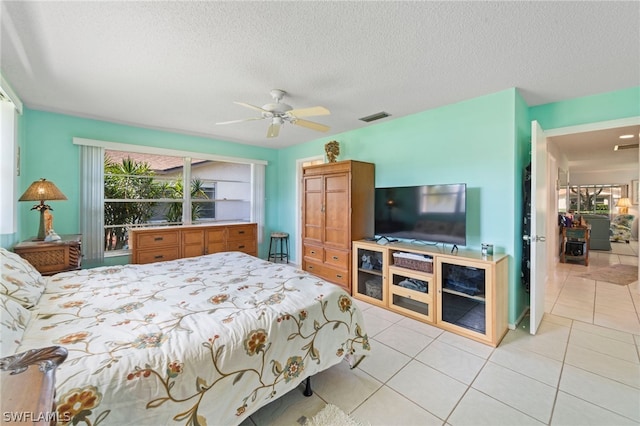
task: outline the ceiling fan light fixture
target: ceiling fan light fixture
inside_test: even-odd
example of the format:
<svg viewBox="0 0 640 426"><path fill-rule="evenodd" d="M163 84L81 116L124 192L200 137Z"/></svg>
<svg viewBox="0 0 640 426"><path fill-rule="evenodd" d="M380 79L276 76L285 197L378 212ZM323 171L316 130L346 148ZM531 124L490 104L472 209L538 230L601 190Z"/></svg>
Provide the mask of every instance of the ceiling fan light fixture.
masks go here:
<svg viewBox="0 0 640 426"><path fill-rule="evenodd" d="M281 126L286 122L318 131L325 132L330 129L328 126L299 118L301 117L325 115L329 115L330 111L326 108L321 106L294 109L293 107L281 101L286 94L285 90L277 89L273 89L270 93L274 102L265 104L262 108L248 103L235 101L235 104L260 112L260 117L253 117L245 119L220 122L215 124L229 124L255 120L266 119L272 120L267 132L267 138L277 137Z"/></svg>

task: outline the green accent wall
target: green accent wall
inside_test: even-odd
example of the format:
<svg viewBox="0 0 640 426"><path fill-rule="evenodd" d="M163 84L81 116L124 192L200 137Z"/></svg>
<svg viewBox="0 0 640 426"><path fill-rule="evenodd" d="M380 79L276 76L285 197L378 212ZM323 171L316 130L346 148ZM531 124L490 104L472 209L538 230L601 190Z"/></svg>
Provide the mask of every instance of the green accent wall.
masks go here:
<svg viewBox="0 0 640 426"><path fill-rule="evenodd" d="M281 230L294 234L298 212L295 204L296 182L296 159L324 154L324 144L330 140L340 141L340 160L351 159L375 163L376 186L393 186L456 183L467 183L467 248L479 250L481 243L492 243L496 252L510 254L509 289L511 295L509 320L517 318L524 309L524 297L520 282L519 255L517 263L514 258L519 241L515 234L520 223L521 209L520 187L521 165L515 159L520 155L516 145L515 117L517 100L520 107L517 111L526 118L526 106L515 88L396 119L388 119L361 129L335 135L281 150L278 159L279 168L278 183L282 189L278 199ZM297 253L298 249L293 243L292 252Z"/></svg>
<svg viewBox="0 0 640 426"><path fill-rule="evenodd" d="M531 120L537 120L543 129L547 130L578 125L640 116L640 86L632 88L553 103L532 107L529 112Z"/></svg>
<svg viewBox="0 0 640 426"><path fill-rule="evenodd" d="M225 156L264 160L268 162L265 179L267 188L278 189L275 184L277 176L277 150L187 135L131 126L35 110L25 109L23 119L25 127L21 150L21 175L18 190L20 194L34 181L42 177L54 182L67 197L69 201L51 201L54 218L54 227L57 233L62 234L79 233L80 161L80 148L72 143L73 137L101 140L128 144L198 152ZM19 241L37 234L39 221L36 214L30 211L32 203L20 202L18 213L20 218L19 231ZM271 224L277 221L275 214L275 206L267 204L266 209L265 232L268 234L272 228ZM266 253L267 240L260 246L260 253ZM121 259L114 262L121 263Z"/></svg>
<svg viewBox="0 0 640 426"><path fill-rule="evenodd" d="M493 243L496 251L509 255L509 321L513 326L526 309L530 301L520 279L520 263L522 259L523 171L530 161L531 120L538 120L545 130L588 123L640 116L640 87L528 108L517 89L513 88L400 118L388 118L362 128L279 150L264 148L181 134L27 109L19 120L19 138L22 172L18 180L18 192L22 193L32 181L42 177L52 180L68 197L69 201L53 202L56 232L65 234L79 232L79 148L72 144L72 138L77 137L269 161L266 176L266 212L265 235L274 230L289 232L291 236L291 250L295 263L298 249L295 245L296 220L300 213L296 204L296 160L324 154L324 144L330 140L340 141L340 158L372 162L376 164L376 186L467 183L467 249L479 249L481 243ZM38 220L29 203L19 203L18 234L0 236L0 246L8 247L37 233ZM260 248L260 256L266 257L268 237Z"/></svg>

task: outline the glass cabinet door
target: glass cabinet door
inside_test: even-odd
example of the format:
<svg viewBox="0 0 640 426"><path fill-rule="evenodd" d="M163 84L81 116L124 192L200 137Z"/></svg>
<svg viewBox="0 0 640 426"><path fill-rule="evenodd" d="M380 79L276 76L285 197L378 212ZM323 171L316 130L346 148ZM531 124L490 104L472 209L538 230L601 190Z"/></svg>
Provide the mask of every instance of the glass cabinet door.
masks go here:
<svg viewBox="0 0 640 426"><path fill-rule="evenodd" d="M440 290L439 294L440 300L440 309L439 320L483 335L487 335L487 316L486 291L488 279L488 272L486 268L469 264L460 264L443 261L440 264L439 274Z"/></svg>
<svg viewBox="0 0 640 426"><path fill-rule="evenodd" d="M362 247L354 244L353 254L354 258L354 274L353 278L354 292L362 299L374 304L382 306L386 305L386 293L384 283L384 266L386 263L384 257L387 251L382 251L374 250L369 247Z"/></svg>

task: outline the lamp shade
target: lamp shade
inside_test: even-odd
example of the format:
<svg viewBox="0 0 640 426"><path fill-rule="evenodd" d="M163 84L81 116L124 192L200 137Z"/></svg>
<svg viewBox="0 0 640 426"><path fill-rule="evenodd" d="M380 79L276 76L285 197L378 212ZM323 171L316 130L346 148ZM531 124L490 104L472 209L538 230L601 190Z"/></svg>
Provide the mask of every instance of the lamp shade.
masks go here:
<svg viewBox="0 0 640 426"><path fill-rule="evenodd" d="M19 201L39 201L39 204L34 205L31 210L38 210L40 213L40 222L38 234L36 240L44 240L45 236L45 231L48 232L47 227L51 228L52 220L52 215L46 210L52 210L50 206L45 204L45 201L50 200L67 200L67 197L57 188L55 184L42 178L40 180L33 182L19 199ZM45 225L45 215L49 215L48 225Z"/></svg>
<svg viewBox="0 0 640 426"><path fill-rule="evenodd" d="M625 207L627 208L632 206L632 204L629 198L624 197L619 199L616 205L616 207Z"/></svg>
<svg viewBox="0 0 640 426"><path fill-rule="evenodd" d="M57 200L67 200L67 198L57 187L54 183L42 178L40 180L33 182L19 199L19 201L34 201Z"/></svg>

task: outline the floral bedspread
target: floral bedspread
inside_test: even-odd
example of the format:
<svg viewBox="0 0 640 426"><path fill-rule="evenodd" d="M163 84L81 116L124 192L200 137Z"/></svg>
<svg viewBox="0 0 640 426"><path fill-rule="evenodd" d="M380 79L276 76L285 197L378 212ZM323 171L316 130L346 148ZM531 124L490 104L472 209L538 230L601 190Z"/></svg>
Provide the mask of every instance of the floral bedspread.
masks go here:
<svg viewBox="0 0 640 426"><path fill-rule="evenodd" d="M229 252L153 264L106 267L57 274L51 278L37 308L37 315L29 325L19 351L53 345L65 346L70 355L56 372L58 423L100 425L125 424L148 425L176 424L225 425L241 423L248 415L297 386L305 378L340 362L346 354L367 355L369 345L361 314L347 293L338 287L288 265L270 263L239 252Z"/></svg>

